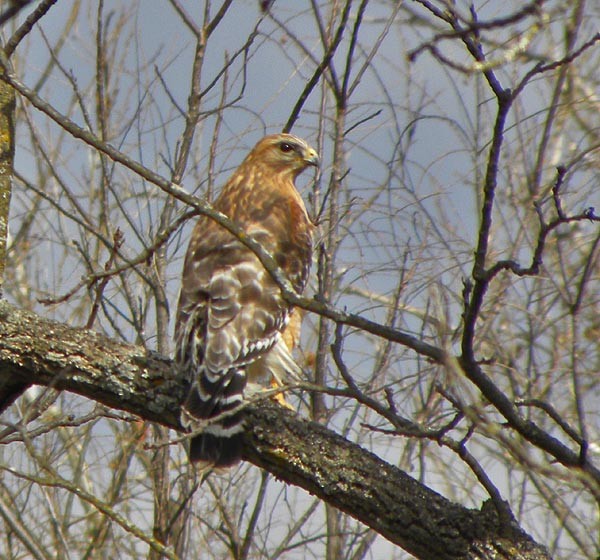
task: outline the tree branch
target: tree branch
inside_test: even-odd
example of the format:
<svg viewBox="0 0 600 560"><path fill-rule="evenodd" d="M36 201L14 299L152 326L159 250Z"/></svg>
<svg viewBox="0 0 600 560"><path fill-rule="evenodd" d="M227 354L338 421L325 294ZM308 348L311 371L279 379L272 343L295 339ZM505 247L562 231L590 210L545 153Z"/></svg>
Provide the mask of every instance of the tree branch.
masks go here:
<svg viewBox="0 0 600 560"><path fill-rule="evenodd" d="M281 289L283 296L290 304L329 318L336 322L356 327L370 333L404 345L440 364L446 359L444 350L399 330L369 320L361 316L337 309L329 303L300 296L293 288L290 282L275 260L253 237L249 236L236 224L205 201L190 194L178 185L172 183L100 139L89 131L82 128L62 114L19 81L11 71L9 62L0 49L0 79L10 85L31 102L33 106L47 115L66 131L132 171L170 195L191 207L200 215L208 216L236 237L254 253Z"/></svg>
<svg viewBox="0 0 600 560"><path fill-rule="evenodd" d="M484 504L481 511L468 509L449 501L395 467L317 423L307 421L273 403L262 403L247 407L248 427L244 448L244 458L288 483L300 486L369 526L389 540L421 559L480 559L503 558L548 559L549 555L514 523L504 526L499 522L495 507ZM51 321L19 309L4 301L0 301L0 380L11 379L26 384L38 384L72 392L177 430L181 428L178 419L179 404L186 386L170 359L139 347L114 341L97 333Z"/></svg>

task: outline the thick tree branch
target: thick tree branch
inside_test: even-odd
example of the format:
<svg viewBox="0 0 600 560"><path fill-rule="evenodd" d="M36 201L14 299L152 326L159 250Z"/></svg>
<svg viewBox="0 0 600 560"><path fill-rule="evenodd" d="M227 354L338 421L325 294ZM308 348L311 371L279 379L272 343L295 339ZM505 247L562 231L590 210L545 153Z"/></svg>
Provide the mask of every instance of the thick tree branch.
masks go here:
<svg viewBox="0 0 600 560"><path fill-rule="evenodd" d="M183 383L176 379L176 369L169 358L153 353L149 353L142 348L117 342L91 331L62 324L44 319L32 313L20 310L3 300L0 303L0 380L19 381L27 385L38 384L76 393L115 408L130 412L150 421L155 421L174 428L179 428L177 410L185 389Z"/></svg>
<svg viewBox="0 0 600 560"><path fill-rule="evenodd" d="M535 543L516 525L502 526L498 520L495 507L483 507L481 511L468 509L451 502L376 456L318 424L304 420L274 404L264 403L248 407L248 428L244 451L244 458L288 483L298 485L332 505L350 514L402 548L423 559L479 559L504 558L549 559L544 549ZM0 380L8 379L26 384L39 384L69 391L179 430L178 411L185 385L169 359L138 347L117 342L93 332L50 321L0 300Z"/></svg>

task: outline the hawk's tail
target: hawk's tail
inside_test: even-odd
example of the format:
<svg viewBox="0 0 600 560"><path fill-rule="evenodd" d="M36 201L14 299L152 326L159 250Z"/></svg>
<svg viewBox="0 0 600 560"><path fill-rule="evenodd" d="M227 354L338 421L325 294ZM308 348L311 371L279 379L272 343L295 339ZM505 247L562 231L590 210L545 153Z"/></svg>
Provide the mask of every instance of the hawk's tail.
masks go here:
<svg viewBox="0 0 600 560"><path fill-rule="evenodd" d="M215 468L221 468L233 466L240 461L243 432L243 412L240 408L243 398L243 391L246 384L246 375L243 369L233 368L224 375L216 375L214 381L204 367L192 385L182 406L181 419L182 424L192 430L201 429L202 433L191 438L188 454L190 461Z"/></svg>

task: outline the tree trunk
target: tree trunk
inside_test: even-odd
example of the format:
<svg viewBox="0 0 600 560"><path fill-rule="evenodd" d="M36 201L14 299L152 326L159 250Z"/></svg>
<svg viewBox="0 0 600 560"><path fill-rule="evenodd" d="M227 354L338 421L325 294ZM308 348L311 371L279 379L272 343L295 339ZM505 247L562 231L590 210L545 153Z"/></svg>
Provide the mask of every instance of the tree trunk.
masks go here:
<svg viewBox="0 0 600 560"><path fill-rule="evenodd" d="M0 298L3 292L4 276L8 242L8 220L10 205L15 148L15 90L4 81L0 81ZM10 405L28 387L21 382L9 377L2 377L0 381L0 412Z"/></svg>

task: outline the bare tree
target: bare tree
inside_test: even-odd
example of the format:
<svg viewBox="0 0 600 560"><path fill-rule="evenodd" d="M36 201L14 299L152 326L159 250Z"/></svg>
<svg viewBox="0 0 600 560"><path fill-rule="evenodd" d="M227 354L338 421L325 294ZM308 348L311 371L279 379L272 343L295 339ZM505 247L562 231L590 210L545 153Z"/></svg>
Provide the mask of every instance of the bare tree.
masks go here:
<svg viewBox="0 0 600 560"><path fill-rule="evenodd" d="M597 466L599 374L598 177L598 14L582 0L572 4L539 0L503 4L427 1L244 2L92 2L14 2L0 16L4 22L0 60L0 230L4 229L10 201L10 237L0 231L5 301L0 303L0 403L2 407L0 502L6 558L194 557L219 558L590 558L598 555L600 473ZM305 311L299 359L307 380L290 388L297 415L263 399L249 403L243 466L202 478L187 464L177 415L184 384L168 358L182 255L194 217L204 213L237 235L237 226L211 208L210 201L249 147L264 133L291 129L321 149L323 165L318 176L304 179L304 191L319 232L310 293L297 295L270 256L252 239L242 238L280 285L285 298Z"/></svg>

